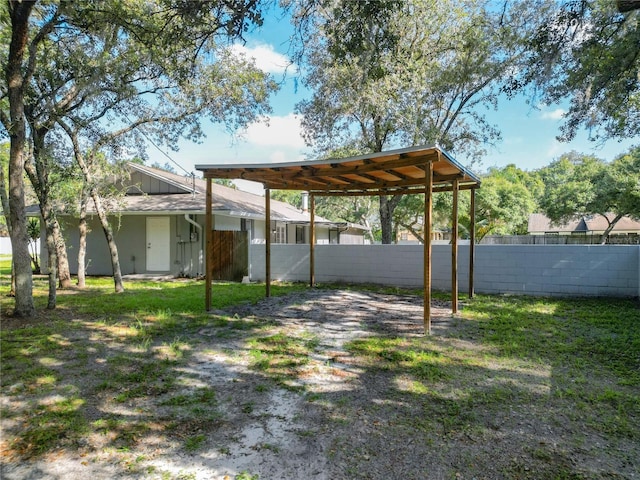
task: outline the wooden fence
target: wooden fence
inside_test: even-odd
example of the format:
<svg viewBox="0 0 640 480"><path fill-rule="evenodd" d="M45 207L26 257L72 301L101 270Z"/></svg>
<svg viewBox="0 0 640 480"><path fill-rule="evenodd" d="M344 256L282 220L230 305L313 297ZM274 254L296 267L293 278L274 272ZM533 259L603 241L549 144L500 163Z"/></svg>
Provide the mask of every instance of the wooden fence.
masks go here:
<svg viewBox="0 0 640 480"><path fill-rule="evenodd" d="M480 243L487 245L599 245L601 242L601 235L508 235L504 236L498 235L485 236ZM636 245L640 244L640 235L612 234L607 240L606 244L615 245Z"/></svg>
<svg viewBox="0 0 640 480"><path fill-rule="evenodd" d="M220 231L214 230L211 255L212 261L212 278L215 280L220 280L241 281L244 276L248 275L248 232L242 231Z"/></svg>

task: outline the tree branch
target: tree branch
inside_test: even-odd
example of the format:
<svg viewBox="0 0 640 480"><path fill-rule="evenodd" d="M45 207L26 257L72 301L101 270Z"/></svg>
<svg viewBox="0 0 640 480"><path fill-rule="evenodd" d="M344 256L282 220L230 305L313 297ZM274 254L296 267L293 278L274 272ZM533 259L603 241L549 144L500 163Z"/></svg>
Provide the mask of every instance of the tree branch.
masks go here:
<svg viewBox="0 0 640 480"><path fill-rule="evenodd" d="M52 16L40 29L31 42L29 48L29 55L27 68L24 75L24 80L25 85L28 84L33 76L36 67L37 59L37 53L40 43L43 42L46 37L53 29L59 18L59 11L60 5L59 5Z"/></svg>

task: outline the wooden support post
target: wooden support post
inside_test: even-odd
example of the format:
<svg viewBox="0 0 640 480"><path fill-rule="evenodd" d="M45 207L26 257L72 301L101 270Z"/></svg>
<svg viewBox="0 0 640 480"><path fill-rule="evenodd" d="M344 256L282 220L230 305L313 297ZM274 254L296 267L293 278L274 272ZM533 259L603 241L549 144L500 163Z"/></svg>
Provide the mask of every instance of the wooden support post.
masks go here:
<svg viewBox="0 0 640 480"><path fill-rule="evenodd" d="M425 166L425 193L424 216L424 289L423 295L424 299L423 314L424 328L425 334L431 334L431 272L432 258L431 254L432 234L432 197L433 175L433 163L429 160Z"/></svg>
<svg viewBox="0 0 640 480"><path fill-rule="evenodd" d="M315 252L316 234L314 222L315 222L315 196L310 193L309 200L310 226L310 287L313 288L315 284Z"/></svg>
<svg viewBox="0 0 640 480"><path fill-rule="evenodd" d="M266 232L265 236L266 240L265 251L265 267L266 297L270 297L271 289L271 234L272 236L271 226L270 188L265 188L265 228Z"/></svg>
<svg viewBox="0 0 640 480"><path fill-rule="evenodd" d="M451 254L452 265L451 263L452 297L452 314L457 313L458 309L458 230L458 216L459 184L458 179L455 179L452 184L453 203L452 220L452 231Z"/></svg>
<svg viewBox="0 0 640 480"><path fill-rule="evenodd" d="M470 235L469 258L469 281L468 294L469 298L473 298L474 294L474 267L475 245L476 216L475 207L475 187L470 192L471 197L470 204Z"/></svg>
<svg viewBox="0 0 640 480"><path fill-rule="evenodd" d="M213 235L212 230L213 226L212 221L212 178L206 178L206 185L205 232L206 236L205 263L206 272L205 275L205 307L206 311L211 311L212 307L212 266L213 262L212 255L212 247Z"/></svg>

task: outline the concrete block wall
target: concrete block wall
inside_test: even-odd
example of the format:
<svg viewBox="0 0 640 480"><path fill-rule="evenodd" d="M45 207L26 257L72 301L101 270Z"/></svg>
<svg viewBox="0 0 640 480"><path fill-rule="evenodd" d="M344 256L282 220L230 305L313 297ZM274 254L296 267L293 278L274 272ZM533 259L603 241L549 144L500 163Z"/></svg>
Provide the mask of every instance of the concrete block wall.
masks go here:
<svg viewBox="0 0 640 480"><path fill-rule="evenodd" d="M480 293L573 296L601 296L640 297L640 246L611 245L477 245L475 252L475 292ZM423 287L423 247L418 245L319 245L315 249L316 262L315 273L317 282L371 283L407 287ZM272 280L309 282L309 245L272 245ZM451 245L432 245L432 288L438 290L451 291ZM264 245L252 245L250 252L250 275L252 280L264 281L265 275ZM458 252L458 285L461 292L468 292L469 245L460 245Z"/></svg>
<svg viewBox="0 0 640 480"><path fill-rule="evenodd" d="M0 237L0 255L12 255L12 246L10 237ZM29 242L29 250L31 253L32 249L40 255L40 239Z"/></svg>
<svg viewBox="0 0 640 480"><path fill-rule="evenodd" d="M587 296L604 296L637 297L640 293L640 246L606 245L481 245L476 248L475 279L476 290L480 293L509 293L568 296L574 295Z"/></svg>

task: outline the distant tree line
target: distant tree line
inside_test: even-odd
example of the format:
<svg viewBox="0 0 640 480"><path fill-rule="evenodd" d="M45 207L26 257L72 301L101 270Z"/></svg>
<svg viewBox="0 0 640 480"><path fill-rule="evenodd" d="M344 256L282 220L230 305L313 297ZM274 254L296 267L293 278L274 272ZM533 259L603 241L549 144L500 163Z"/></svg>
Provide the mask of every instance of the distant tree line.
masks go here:
<svg viewBox="0 0 640 480"><path fill-rule="evenodd" d="M528 220L531 213L544 213L554 224L563 224L573 219L591 215L600 215L609 223L600 241L604 242L618 221L625 216L640 220L640 145L608 162L594 156L571 152L562 155L547 166L533 171L526 171L512 164L500 168L494 167L480 175L482 182L476 193L476 238L479 242L485 235L527 235ZM380 222L375 201L370 197L320 197L316 198L317 214L331 220L358 223L368 228L374 241L381 241ZM394 212L393 231L396 240L398 230L408 230L418 240L423 241L423 222L424 202L423 195L404 195ZM435 193L433 203L435 228L446 231L452 228L452 193ZM461 238L470 238L470 192L461 191L459 197L459 229ZM301 202L300 192L276 191L274 197L299 207Z"/></svg>

